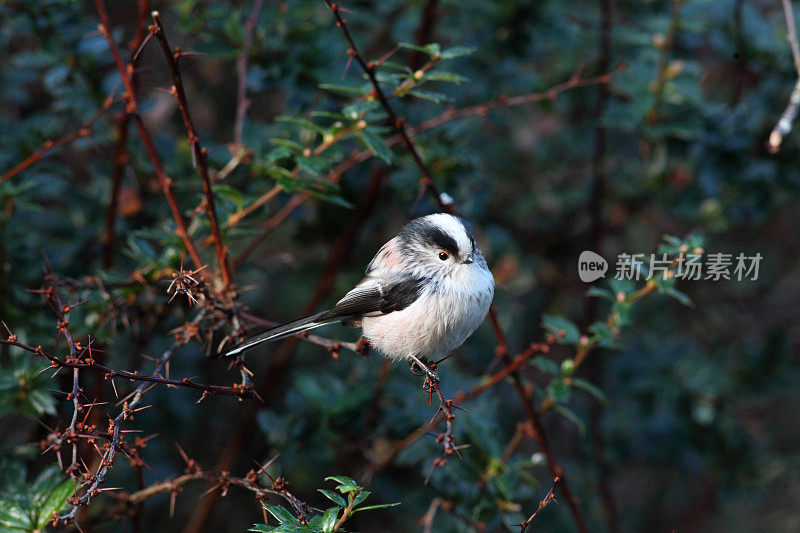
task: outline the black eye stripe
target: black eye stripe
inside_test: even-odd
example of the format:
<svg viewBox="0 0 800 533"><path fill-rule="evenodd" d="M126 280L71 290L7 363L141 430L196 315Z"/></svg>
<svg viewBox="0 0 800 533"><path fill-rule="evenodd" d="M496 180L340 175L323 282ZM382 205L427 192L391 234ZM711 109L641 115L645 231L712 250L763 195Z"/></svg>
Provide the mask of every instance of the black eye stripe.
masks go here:
<svg viewBox="0 0 800 533"><path fill-rule="evenodd" d="M423 238L428 244L442 249L454 255L458 255L458 245L454 238L442 230L436 227L427 228L423 234Z"/></svg>
<svg viewBox="0 0 800 533"><path fill-rule="evenodd" d="M459 256L459 248L456 240L451 234L438 226L423 218L412 221L402 228L399 234L400 239L404 244L409 245L415 242L422 244L430 248L445 251L454 256ZM464 226L465 230L469 227L468 223L459 219ZM471 227L468 234L471 238Z"/></svg>

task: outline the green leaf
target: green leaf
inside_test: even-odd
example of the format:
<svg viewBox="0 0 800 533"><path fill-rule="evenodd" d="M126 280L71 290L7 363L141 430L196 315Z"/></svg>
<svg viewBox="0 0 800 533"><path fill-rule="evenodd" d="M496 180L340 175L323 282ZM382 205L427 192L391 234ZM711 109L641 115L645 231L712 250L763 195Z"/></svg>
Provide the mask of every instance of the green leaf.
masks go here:
<svg viewBox="0 0 800 533"><path fill-rule="evenodd" d="M608 326L604 321L597 321L587 328L595 335L594 339L599 347L610 349L621 349L622 345L616 340L613 329Z"/></svg>
<svg viewBox="0 0 800 533"><path fill-rule="evenodd" d="M364 129L356 132L359 139L365 147L387 164L391 163L391 159L392 153L390 149L379 136L369 129Z"/></svg>
<svg viewBox="0 0 800 533"><path fill-rule="evenodd" d="M36 389L29 392L27 399L38 415L48 414L52 415L56 415L56 402L50 393L43 390Z"/></svg>
<svg viewBox="0 0 800 533"><path fill-rule="evenodd" d="M278 138L274 138L270 140L271 144L287 148L291 150L303 153L304 148L302 145L294 141L287 139ZM280 158L270 158L275 160Z"/></svg>
<svg viewBox="0 0 800 533"><path fill-rule="evenodd" d="M559 378L552 381L550 383L547 387L547 392L549 396L553 398L553 400L556 404L565 403L570 399L570 391L569 387L564 380Z"/></svg>
<svg viewBox="0 0 800 533"><path fill-rule="evenodd" d="M341 475L331 476L325 478L325 481L334 481L340 484L345 485L352 485L358 487L356 488L361 488L355 480L349 477Z"/></svg>
<svg viewBox="0 0 800 533"><path fill-rule="evenodd" d="M233 203L239 211L241 210L243 205L243 198L241 192L234 188L228 185L222 184L214 186L214 193L219 195L227 199Z"/></svg>
<svg viewBox="0 0 800 533"><path fill-rule="evenodd" d="M468 55L470 55L475 52L476 48L472 47L456 46L442 51L440 55L441 59L451 59Z"/></svg>
<svg viewBox="0 0 800 533"><path fill-rule="evenodd" d="M282 506L269 504L270 503L262 503L262 507L268 512L276 519L282 524L285 522L292 524L300 524L296 517Z"/></svg>
<svg viewBox="0 0 800 533"><path fill-rule="evenodd" d="M326 173L330 167L330 163L328 159L323 157L306 157L305 156L297 158L297 164L300 169L314 176L318 176Z"/></svg>
<svg viewBox="0 0 800 533"><path fill-rule="evenodd" d="M424 74L423 81L436 81L451 82L457 84L457 85L463 82L467 82L470 80L468 78L456 73L444 71L435 71Z"/></svg>
<svg viewBox="0 0 800 533"><path fill-rule="evenodd" d="M572 382L575 386L584 390L593 396L598 400L603 403L605 403L607 398L603 392L597 387L591 383L581 378L572 378Z"/></svg>
<svg viewBox="0 0 800 533"><path fill-rule="evenodd" d="M545 314L542 319L542 325L548 332L554 335L559 343L564 344L577 344L581 336L580 332L576 325L569 320L560 316Z"/></svg>
<svg viewBox="0 0 800 533"><path fill-rule="evenodd" d="M358 505L364 501L371 493L371 492L366 490L362 490L354 497L353 504L354 507Z"/></svg>
<svg viewBox="0 0 800 533"><path fill-rule="evenodd" d="M574 412L567 408L562 405L554 404L552 409L562 415L566 418L574 423L578 428L581 438L585 437L586 431L586 427L584 423Z"/></svg>
<svg viewBox="0 0 800 533"><path fill-rule="evenodd" d="M623 279L609 278L609 284L614 295L615 295L621 292L626 295L634 291L635 287L635 283L631 280L627 279Z"/></svg>
<svg viewBox="0 0 800 533"><path fill-rule="evenodd" d="M355 206L350 202L338 195L328 194L318 191L313 191L309 191L311 195L326 202L343 207L349 209L353 209Z"/></svg>
<svg viewBox="0 0 800 533"><path fill-rule="evenodd" d="M348 95L361 96L367 93L360 88L339 85L333 84L320 84L319 87L320 89Z"/></svg>
<svg viewBox="0 0 800 533"><path fill-rule="evenodd" d="M560 369L556 363L551 360L546 358L542 356L536 356L532 361L533 364L543 372L555 375L560 375Z"/></svg>
<svg viewBox="0 0 800 533"><path fill-rule="evenodd" d="M319 493L320 492L329 499L338 505L345 508L347 504L344 498L343 498L334 492L324 489L318 489Z"/></svg>
<svg viewBox="0 0 800 533"><path fill-rule="evenodd" d="M326 111L315 111L310 114L315 117L330 118L328 119L339 121L346 120L346 117L341 113L332 112Z"/></svg>
<svg viewBox="0 0 800 533"><path fill-rule="evenodd" d="M670 288L664 291L664 295L665 294L672 297L678 301L685 306L690 307L694 307L694 305L690 298L684 293L673 288Z"/></svg>
<svg viewBox="0 0 800 533"><path fill-rule="evenodd" d="M326 510L322 517L322 529L323 533L333 533L338 518L338 514L341 510L340 507L334 507Z"/></svg>
<svg viewBox="0 0 800 533"><path fill-rule="evenodd" d="M51 492L42 505L37 511L37 529L42 529L50 520L54 511L58 511L64 507L67 501L67 498L73 494L75 490L75 482L71 479L67 479L62 483L52 492Z"/></svg>
<svg viewBox="0 0 800 533"><path fill-rule="evenodd" d="M0 526L7 528L24 530L29 531L36 529L36 525L32 523L25 509L16 502L8 501L4 497L0 497Z"/></svg>
<svg viewBox="0 0 800 533"><path fill-rule="evenodd" d="M326 132L324 128L312 122L307 119L301 117L297 117L282 115L275 118L276 121L292 123L302 127L303 128L320 134L324 136Z"/></svg>
<svg viewBox="0 0 800 533"><path fill-rule="evenodd" d="M381 105L375 99L364 99L366 100L361 100L348 105L342 108L342 112L348 120L354 122L363 116L376 109Z"/></svg>
<svg viewBox="0 0 800 533"><path fill-rule="evenodd" d="M594 297L604 299L611 301L615 301L615 297L610 291L592 286L594 287L590 287L586 294L587 297Z"/></svg>
<svg viewBox="0 0 800 533"><path fill-rule="evenodd" d="M441 54L441 46L436 43L432 43L422 46L417 45L410 43L402 42L397 45L404 48L418 51L429 55L432 57Z"/></svg>
<svg viewBox="0 0 800 533"><path fill-rule="evenodd" d="M412 95L419 98L432 101L438 103L450 101L453 100L444 94L424 91L415 89L408 91L408 94Z"/></svg>
<svg viewBox="0 0 800 533"><path fill-rule="evenodd" d="M396 503L374 505L357 508L352 511L354 513L362 511L372 510L392 507L400 505L403 502L394 502Z"/></svg>

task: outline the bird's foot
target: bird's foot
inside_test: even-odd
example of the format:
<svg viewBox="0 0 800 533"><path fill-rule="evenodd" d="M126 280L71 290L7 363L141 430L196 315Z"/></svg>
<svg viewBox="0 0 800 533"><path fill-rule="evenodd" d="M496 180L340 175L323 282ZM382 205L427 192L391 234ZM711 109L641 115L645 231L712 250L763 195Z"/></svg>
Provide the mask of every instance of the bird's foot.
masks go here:
<svg viewBox="0 0 800 533"><path fill-rule="evenodd" d="M424 375L426 376L426 384L428 379L438 383L440 382L435 363L428 362L426 358L419 359L412 356L412 361L410 367L412 373L419 376ZM424 385L423 388L427 388Z"/></svg>

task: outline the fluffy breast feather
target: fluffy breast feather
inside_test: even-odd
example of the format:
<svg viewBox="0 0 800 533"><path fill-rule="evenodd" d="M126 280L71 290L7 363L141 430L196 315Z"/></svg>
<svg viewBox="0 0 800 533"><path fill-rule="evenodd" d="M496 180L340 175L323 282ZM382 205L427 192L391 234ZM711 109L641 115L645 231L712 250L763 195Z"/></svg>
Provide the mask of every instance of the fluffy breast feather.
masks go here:
<svg viewBox="0 0 800 533"><path fill-rule="evenodd" d="M377 349L387 356L396 359L406 359L411 356L426 357L436 354L444 355L461 345L475 331L487 314L494 292L494 281L484 262L482 266L466 269L458 275L431 282L415 302L403 310L376 317L364 317L362 324L364 335Z"/></svg>

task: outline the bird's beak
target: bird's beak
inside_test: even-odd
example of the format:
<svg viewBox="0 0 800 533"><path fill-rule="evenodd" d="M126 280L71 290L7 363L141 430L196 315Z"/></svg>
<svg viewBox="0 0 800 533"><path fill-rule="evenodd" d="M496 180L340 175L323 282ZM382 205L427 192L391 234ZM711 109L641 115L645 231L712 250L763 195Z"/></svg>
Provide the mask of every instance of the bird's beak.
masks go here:
<svg viewBox="0 0 800 533"><path fill-rule="evenodd" d="M462 263L465 264L469 264L473 263L474 259L472 254L468 254L463 260Z"/></svg>

